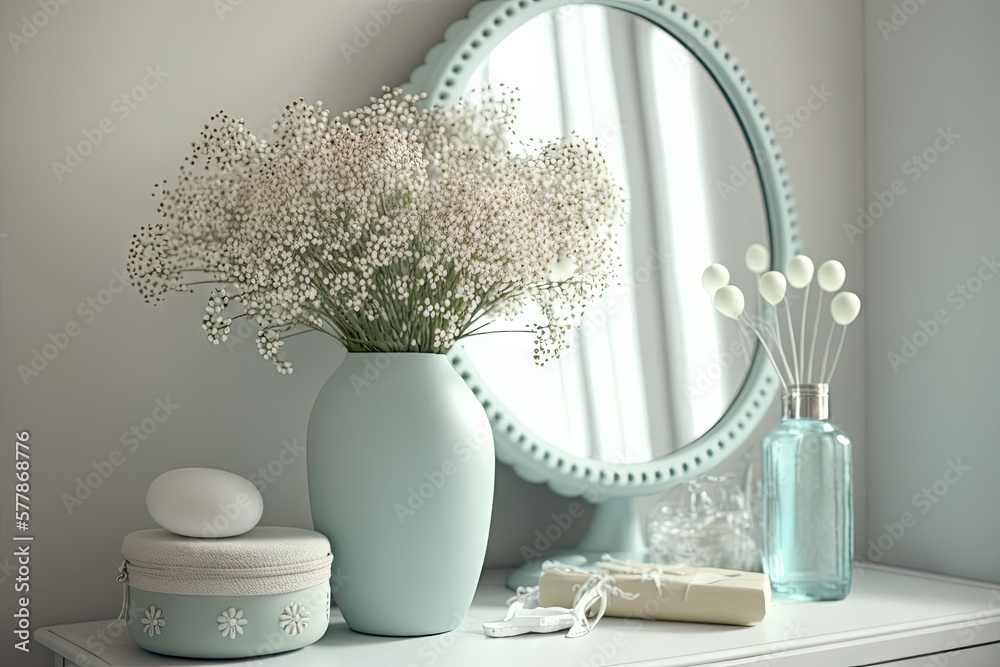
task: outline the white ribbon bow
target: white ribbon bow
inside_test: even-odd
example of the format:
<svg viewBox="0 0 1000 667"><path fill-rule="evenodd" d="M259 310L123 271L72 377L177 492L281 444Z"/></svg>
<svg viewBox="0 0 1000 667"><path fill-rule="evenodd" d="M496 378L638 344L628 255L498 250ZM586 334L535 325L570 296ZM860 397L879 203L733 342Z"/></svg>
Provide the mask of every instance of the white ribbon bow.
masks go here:
<svg viewBox="0 0 1000 667"><path fill-rule="evenodd" d="M569 627L566 638L576 638L588 635L606 613L611 595L631 601L639 598L641 594L626 592L617 585L616 577L621 575L638 576L644 581L653 581L659 595L663 595L663 581L686 584L683 598L686 603L692 585L708 585L734 577L739 577L740 573L699 572L682 565L673 566L634 564L605 555L601 560L608 565L596 572L557 562L547 561L542 564L542 571L551 569L588 575L586 581L573 585L574 599L572 608L540 607L539 587L519 587L514 595L507 600L508 611L503 621L483 624L484 632L489 637L507 637L530 632L553 632Z"/></svg>
<svg viewBox="0 0 1000 667"><path fill-rule="evenodd" d="M638 575L642 581L653 581L659 595L663 595L662 584L662 577L668 576L678 583L686 584L684 594L683 601L688 601L689 593L692 585L710 585L734 577L740 577L740 572L732 572L723 574L716 572L688 572L685 565L668 566L645 564L639 565L616 559L605 553L601 561L617 566L617 571L623 574Z"/></svg>
<svg viewBox="0 0 1000 667"><path fill-rule="evenodd" d="M615 576L607 572L594 573L574 566L546 561L542 567L543 571L552 568L570 572L582 573L589 575L585 582L573 585L572 589L575 593L572 611L575 622L565 637L570 638L577 638L587 635L596 625L606 612L610 595L616 595L628 600L636 600L640 594L625 592L616 585ZM596 603L597 610L592 621L587 616Z"/></svg>
<svg viewBox="0 0 1000 667"><path fill-rule="evenodd" d="M537 608L539 605L539 586L533 587L518 587L514 595L504 602L509 606L507 614L503 620L508 622L519 610Z"/></svg>

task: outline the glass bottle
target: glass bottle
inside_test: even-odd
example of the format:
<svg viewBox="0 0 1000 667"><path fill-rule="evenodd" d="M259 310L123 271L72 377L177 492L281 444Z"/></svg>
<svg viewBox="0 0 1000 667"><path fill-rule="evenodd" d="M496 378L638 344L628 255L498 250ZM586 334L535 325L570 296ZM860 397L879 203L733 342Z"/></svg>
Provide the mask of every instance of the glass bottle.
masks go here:
<svg viewBox="0 0 1000 667"><path fill-rule="evenodd" d="M829 390L827 384L790 385L783 399L782 421L763 439L762 456L763 529L763 564L776 598L809 601L844 599L850 590L852 578L851 567L853 552L853 511L851 443L845 434L829 421Z"/></svg>

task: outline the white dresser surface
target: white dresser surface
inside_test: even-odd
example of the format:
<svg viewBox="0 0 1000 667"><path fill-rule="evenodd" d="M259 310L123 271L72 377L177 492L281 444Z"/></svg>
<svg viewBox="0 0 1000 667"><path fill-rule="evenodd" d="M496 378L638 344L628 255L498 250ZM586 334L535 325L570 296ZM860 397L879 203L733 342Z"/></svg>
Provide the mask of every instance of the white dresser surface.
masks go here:
<svg viewBox="0 0 1000 667"><path fill-rule="evenodd" d="M510 592L502 586L506 571L485 571L475 601L462 626L454 632L430 637L398 639L360 635L349 630L335 607L326 637L311 647L258 660L200 661L157 656L136 647L126 632L112 626L105 635L118 634L111 642L102 642L98 633L112 621L97 621L40 628L35 640L57 653L56 665L65 665L128 667L204 664L213 666L258 664L267 667L371 666L386 667L486 667L499 666L592 667L616 665L655 667L762 665L774 666L845 667L927 656L905 665L967 665L1000 666L1000 644L978 648L976 662L959 661L962 654L931 655L1000 641L1000 587L868 564L856 564L852 592L845 601L817 603L777 603L761 624L751 628L604 618L589 637L570 640L561 635L529 635L500 639L485 638L480 624L502 619Z"/></svg>

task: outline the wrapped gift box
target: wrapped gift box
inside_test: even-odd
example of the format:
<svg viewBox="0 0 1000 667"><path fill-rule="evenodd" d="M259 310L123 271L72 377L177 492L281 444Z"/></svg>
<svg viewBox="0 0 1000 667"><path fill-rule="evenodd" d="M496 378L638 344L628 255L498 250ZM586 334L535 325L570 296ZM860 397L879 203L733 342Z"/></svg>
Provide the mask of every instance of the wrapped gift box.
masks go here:
<svg viewBox="0 0 1000 667"><path fill-rule="evenodd" d="M626 594L609 593L605 615L616 617L750 626L760 622L771 606L770 582L766 574L722 569L648 564L622 564L609 562L600 564L597 576L611 577L608 583ZM591 581L595 574L554 563L542 572L539 584L539 604L545 607L573 607L577 592Z"/></svg>

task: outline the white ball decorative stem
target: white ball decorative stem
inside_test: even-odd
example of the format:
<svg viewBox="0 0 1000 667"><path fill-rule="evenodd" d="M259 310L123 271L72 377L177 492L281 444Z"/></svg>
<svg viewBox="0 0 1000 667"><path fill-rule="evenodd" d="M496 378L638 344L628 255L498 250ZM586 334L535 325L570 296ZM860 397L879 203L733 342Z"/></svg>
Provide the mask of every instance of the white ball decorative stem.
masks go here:
<svg viewBox="0 0 1000 667"><path fill-rule="evenodd" d="M820 265L816 272L816 280L821 290L819 294L811 341L808 365L807 382L811 384L818 331L823 304L824 292L833 293L842 287L846 279L846 270L841 262L831 259Z"/></svg>
<svg viewBox="0 0 1000 667"><path fill-rule="evenodd" d="M796 255L789 260L786 269L786 274L788 282L793 288L801 289L808 286L812 280L814 273L814 266L812 261L808 256L802 255Z"/></svg>
<svg viewBox="0 0 1000 667"><path fill-rule="evenodd" d="M745 303L744 295L738 287L732 285L728 285L718 289L713 298L714 305L721 314L737 321L737 323L750 329L756 335L769 359L772 365L776 370L783 387L787 392L787 384L784 378L778 370L779 367L766 341L758 329L744 313ZM784 366L788 366L786 361Z"/></svg>
<svg viewBox="0 0 1000 667"><path fill-rule="evenodd" d="M753 273L757 275L761 275L768 270L770 263L770 254L768 249L760 243L754 243L748 247L745 256L746 267Z"/></svg>
<svg viewBox="0 0 1000 667"><path fill-rule="evenodd" d="M835 324L842 326L841 337L828 376L825 372L826 353L824 357L823 372L824 382L829 383L832 379L843 348L847 328L857 317L860 312L861 306L860 298L852 292L841 292L834 297L831 303L831 315ZM833 324L828 339L826 352L828 353L833 331Z"/></svg>
<svg viewBox="0 0 1000 667"><path fill-rule="evenodd" d="M784 352L777 311L777 307L785 298L787 287L786 277L778 271L768 271L759 278L759 291L764 300L771 304L774 316L775 324L774 336L777 343L779 354L788 375L788 383L797 383L797 377L791 370ZM794 344L794 334L791 326L791 322L789 318L789 335ZM786 315L788 311L786 306ZM777 364L775 367L778 371Z"/></svg>
<svg viewBox="0 0 1000 667"><path fill-rule="evenodd" d="M716 263L706 268L702 276L702 285L705 290L714 301L716 293L721 289L729 285L730 277L730 273L724 265ZM745 358L749 359L750 354L746 335L741 325L739 328L740 340L743 350ZM742 298L742 292L739 297Z"/></svg>
<svg viewBox="0 0 1000 667"><path fill-rule="evenodd" d="M831 304L831 315L836 323L846 327L854 321L860 313L861 305L860 298L855 294L851 292L841 292L834 297Z"/></svg>
<svg viewBox="0 0 1000 667"><path fill-rule="evenodd" d="M717 310L723 315L736 321L739 326L741 341L744 348L745 355L749 360L749 349L744 339L745 335L743 328L745 323L744 309L745 305L745 300L742 292L738 287L731 285L727 285L717 290L713 298L714 304Z"/></svg>
<svg viewBox="0 0 1000 667"><path fill-rule="evenodd" d="M757 327L744 316L740 323L747 327L755 334L764 350L782 385L783 389L787 392L789 386L780 370L777 362L765 339ZM788 366L785 360L786 371Z"/></svg>
<svg viewBox="0 0 1000 667"><path fill-rule="evenodd" d="M794 287L800 289L805 288L804 295L799 348L802 352L800 360L796 359L796 369L799 381L804 374L805 356L805 333L809 294L809 290L814 273L814 265L811 259L805 255L795 255L789 262L786 268L789 283ZM792 336L793 346L793 358L797 357L794 342L794 332Z"/></svg>
<svg viewBox="0 0 1000 667"><path fill-rule="evenodd" d="M730 280L730 273L724 265L716 263L711 265L704 270L702 277L702 286L709 295L713 297L719 289L728 285Z"/></svg>
<svg viewBox="0 0 1000 667"><path fill-rule="evenodd" d="M774 307L784 299L787 289L787 282L784 275L777 271L769 271L761 276L760 283L760 291L763 298Z"/></svg>
<svg viewBox="0 0 1000 667"><path fill-rule="evenodd" d="M763 310L763 305L761 300L760 285L761 275L769 269L771 257L767 247L758 243L754 243L749 246L745 254L745 262L747 267L755 276L757 283L758 292L757 301L757 310L758 316L762 314Z"/></svg>
<svg viewBox="0 0 1000 667"><path fill-rule="evenodd" d="M714 304L717 310L725 316L737 321L744 310L745 304L744 296L741 290L737 287L733 285L726 285L718 289L715 293L713 299Z"/></svg>
<svg viewBox="0 0 1000 667"><path fill-rule="evenodd" d="M840 289L844 284L846 277L846 270L842 263L836 260L828 260L819 266L816 273L817 283L824 292L833 293Z"/></svg>

